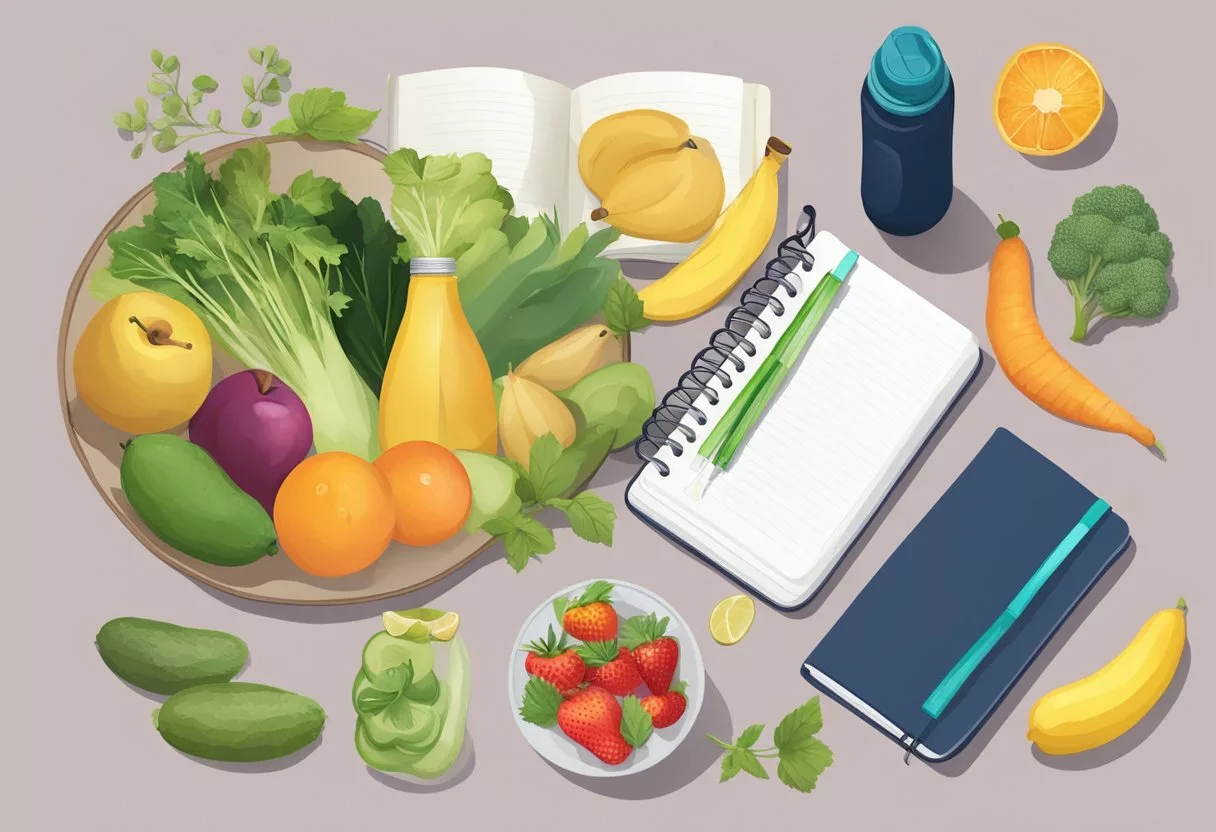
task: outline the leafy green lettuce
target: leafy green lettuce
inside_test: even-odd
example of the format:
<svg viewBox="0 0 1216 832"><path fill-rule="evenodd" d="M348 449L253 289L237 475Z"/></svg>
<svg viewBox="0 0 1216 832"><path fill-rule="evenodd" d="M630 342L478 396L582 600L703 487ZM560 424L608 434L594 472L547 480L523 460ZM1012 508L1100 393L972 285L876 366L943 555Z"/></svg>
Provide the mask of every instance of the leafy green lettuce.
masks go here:
<svg viewBox="0 0 1216 832"><path fill-rule="evenodd" d="M564 237L556 217L522 218L511 214L514 202L493 176L490 160L480 153L421 157L415 150L404 148L387 156L384 167L393 184L391 221L409 242L407 255L456 257L460 299L465 315L478 338L495 378L534 352L578 327L603 308L606 298L621 274L617 262L599 256L620 234L613 228L590 234L582 223Z"/></svg>
<svg viewBox="0 0 1216 832"><path fill-rule="evenodd" d="M102 298L133 289L155 291L178 299L198 313L218 345L249 368L269 370L301 396L312 420L317 451L344 450L372 460L378 452L376 398L347 358L330 318L350 305L352 297L332 287L346 285L336 275L348 250L316 216L332 211L339 196L338 183L306 173L296 178L287 194L276 195L269 189L270 159L266 145L255 144L234 153L220 168L216 179L207 172L200 154L188 153L183 171L160 174L153 183L157 204L141 225L111 233L107 241L113 253L109 266L90 289Z"/></svg>

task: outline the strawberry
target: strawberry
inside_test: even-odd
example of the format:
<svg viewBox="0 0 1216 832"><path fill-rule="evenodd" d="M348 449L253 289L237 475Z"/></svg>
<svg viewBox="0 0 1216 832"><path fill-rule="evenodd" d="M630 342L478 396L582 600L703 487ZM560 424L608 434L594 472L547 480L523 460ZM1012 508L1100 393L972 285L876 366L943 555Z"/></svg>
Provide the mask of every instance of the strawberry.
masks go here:
<svg viewBox="0 0 1216 832"><path fill-rule="evenodd" d="M587 587L582 596L576 599L557 598L554 602L554 610L565 631L575 638L585 642L598 642L611 641L617 637L618 629L618 616L612 604L611 595L613 585L605 581L595 581Z"/></svg>
<svg viewBox="0 0 1216 832"><path fill-rule="evenodd" d="M558 640L551 625L546 637L532 642L522 649L526 651L525 668L528 674L541 678L555 686L560 691L570 691L583 682L586 671L584 661L569 644L565 633Z"/></svg>
<svg viewBox="0 0 1216 832"><path fill-rule="evenodd" d="M675 638L665 635L669 618L658 620L654 613L642 616L635 616L627 620L622 627L622 643L632 651L634 661L641 676L651 693L657 695L667 694L679 662L679 646Z"/></svg>
<svg viewBox="0 0 1216 832"><path fill-rule="evenodd" d="M535 676L527 684L520 713L524 720L543 727L556 725L572 740L609 765L620 765L631 755L633 747L622 734L622 706L612 694L600 687L589 686L564 701L556 687Z"/></svg>
<svg viewBox="0 0 1216 832"><path fill-rule="evenodd" d="M687 699L684 693L685 683L681 681L673 684L667 693L659 695L652 694L642 699L640 703L642 708L651 716L654 729L661 729L671 726L681 718L687 707Z"/></svg>
<svg viewBox="0 0 1216 832"><path fill-rule="evenodd" d="M576 649L587 668L586 681L594 685L600 686L616 696L625 696L640 687L643 681L629 649L618 646L616 641L587 642Z"/></svg>

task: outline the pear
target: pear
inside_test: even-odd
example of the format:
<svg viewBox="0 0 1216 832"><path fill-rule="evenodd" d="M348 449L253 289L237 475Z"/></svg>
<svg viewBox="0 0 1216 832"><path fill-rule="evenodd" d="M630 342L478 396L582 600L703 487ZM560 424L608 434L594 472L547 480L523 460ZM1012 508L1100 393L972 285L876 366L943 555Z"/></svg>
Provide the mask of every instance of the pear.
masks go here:
<svg viewBox="0 0 1216 832"><path fill-rule="evenodd" d="M504 382L504 387L499 409L499 436L507 457L527 469L530 463L531 448L536 439L551 433L564 448L568 448L575 440L576 426L571 410L552 392L541 385L509 370Z"/></svg>

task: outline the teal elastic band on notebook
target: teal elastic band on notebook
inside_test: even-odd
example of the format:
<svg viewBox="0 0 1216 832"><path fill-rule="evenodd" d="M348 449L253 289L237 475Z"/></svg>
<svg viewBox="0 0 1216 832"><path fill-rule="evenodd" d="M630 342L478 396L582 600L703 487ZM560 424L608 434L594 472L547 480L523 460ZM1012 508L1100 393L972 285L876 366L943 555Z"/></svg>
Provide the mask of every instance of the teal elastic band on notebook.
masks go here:
<svg viewBox="0 0 1216 832"><path fill-rule="evenodd" d="M1024 612L1051 577L1110 508L1106 501L1098 499L1086 512L1081 519L1057 545L992 625L988 628L946 675L922 705L922 710L936 721L984 659ZM920 739L916 738L905 756L905 762Z"/></svg>

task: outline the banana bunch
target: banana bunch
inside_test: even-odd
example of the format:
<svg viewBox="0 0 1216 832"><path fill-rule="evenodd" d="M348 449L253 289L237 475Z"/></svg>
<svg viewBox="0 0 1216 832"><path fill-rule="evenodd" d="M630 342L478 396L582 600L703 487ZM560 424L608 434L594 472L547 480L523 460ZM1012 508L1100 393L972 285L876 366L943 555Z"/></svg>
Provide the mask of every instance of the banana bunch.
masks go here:
<svg viewBox="0 0 1216 832"><path fill-rule="evenodd" d="M605 222L634 237L671 242L693 242L712 228L724 205L725 185L720 163L708 140L691 135L687 124L676 116L657 110L640 109L610 115L592 124L580 141L578 159L580 177L602 204L591 215L591 220Z"/></svg>
<svg viewBox="0 0 1216 832"><path fill-rule="evenodd" d="M664 276L639 292L647 319L659 321L683 320L698 315L714 306L725 297L763 253L774 230L778 212L779 193L777 174L792 149L786 143L772 136L767 143L764 159L747 184L718 220L709 233L689 257Z"/></svg>

